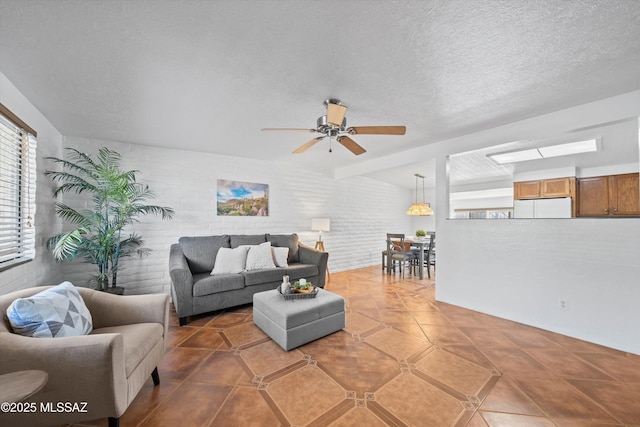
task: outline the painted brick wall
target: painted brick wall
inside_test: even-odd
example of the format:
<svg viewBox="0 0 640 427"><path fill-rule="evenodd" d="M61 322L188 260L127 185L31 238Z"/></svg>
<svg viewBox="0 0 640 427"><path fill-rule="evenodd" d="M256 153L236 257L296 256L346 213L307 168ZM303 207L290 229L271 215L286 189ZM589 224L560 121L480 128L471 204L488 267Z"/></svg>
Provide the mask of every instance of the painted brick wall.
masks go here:
<svg viewBox="0 0 640 427"><path fill-rule="evenodd" d="M143 237L152 254L144 259L127 258L123 260L117 281L127 288L127 294L162 292L169 292L168 256L170 244L178 242L178 237L223 234L298 233L303 242L313 246L318 235L310 230L312 217L327 217L331 219L331 232L322 234L326 249L329 253L329 268L331 273L380 263L380 254L385 245L385 232L411 230L410 218L406 216L404 207L410 204L410 192L382 182L361 177L338 180L321 172L307 171L303 173L287 164L244 159L198 152L155 148L139 145L72 138L66 138L65 147L72 147L88 153L95 153L102 145L123 154L123 168L141 170L138 180L149 185L158 197L151 203L172 207L177 212L173 220L163 221L156 217L148 216L135 226L135 231ZM216 194L217 178L269 184L269 217L224 217L216 215ZM79 285L85 285L94 266L74 262L62 265L63 277ZM83 201L75 196L65 196L65 202L75 206Z"/></svg>

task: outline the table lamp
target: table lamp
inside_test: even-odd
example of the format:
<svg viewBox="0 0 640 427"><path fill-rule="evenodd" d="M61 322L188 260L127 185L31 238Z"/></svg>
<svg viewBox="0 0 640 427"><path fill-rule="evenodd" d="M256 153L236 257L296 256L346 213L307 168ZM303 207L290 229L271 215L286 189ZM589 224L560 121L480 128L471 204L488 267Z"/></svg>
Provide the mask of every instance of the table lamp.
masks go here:
<svg viewBox="0 0 640 427"><path fill-rule="evenodd" d="M330 231L330 218L312 218L312 231L316 231L320 233L317 242L316 240L315 249L320 251L325 252L324 243L322 240L322 231ZM327 266L327 277L330 281L330 277L328 265Z"/></svg>
<svg viewBox="0 0 640 427"><path fill-rule="evenodd" d="M330 231L330 218L312 218L312 231L316 231L319 232L319 235L315 248L324 251L324 244L322 240L322 231Z"/></svg>

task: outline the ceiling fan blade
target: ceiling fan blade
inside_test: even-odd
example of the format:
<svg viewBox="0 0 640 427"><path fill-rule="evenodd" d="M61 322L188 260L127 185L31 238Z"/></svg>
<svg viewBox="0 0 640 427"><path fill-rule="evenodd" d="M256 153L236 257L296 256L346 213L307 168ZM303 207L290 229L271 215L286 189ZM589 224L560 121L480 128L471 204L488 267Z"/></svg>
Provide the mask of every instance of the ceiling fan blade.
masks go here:
<svg viewBox="0 0 640 427"><path fill-rule="evenodd" d="M271 131L292 132L301 132L314 133L318 131L316 129L300 128L262 128L261 131Z"/></svg>
<svg viewBox="0 0 640 427"><path fill-rule="evenodd" d="M334 126L341 127L344 120L344 117L346 113L347 107L343 105L340 105L332 103L327 103L327 123L328 123Z"/></svg>
<svg viewBox="0 0 640 427"><path fill-rule="evenodd" d="M295 150L294 149L293 154L299 154L304 152L321 140L325 138L324 136L320 136L322 137L317 137L312 139L306 143Z"/></svg>
<svg viewBox="0 0 640 427"><path fill-rule="evenodd" d="M392 135L404 135L406 132L406 126L362 126L360 127L349 127L346 131L350 134L369 134Z"/></svg>
<svg viewBox="0 0 640 427"><path fill-rule="evenodd" d="M340 136L336 138L336 140L355 155L359 155L364 153L367 151L366 150L349 137L345 136Z"/></svg>

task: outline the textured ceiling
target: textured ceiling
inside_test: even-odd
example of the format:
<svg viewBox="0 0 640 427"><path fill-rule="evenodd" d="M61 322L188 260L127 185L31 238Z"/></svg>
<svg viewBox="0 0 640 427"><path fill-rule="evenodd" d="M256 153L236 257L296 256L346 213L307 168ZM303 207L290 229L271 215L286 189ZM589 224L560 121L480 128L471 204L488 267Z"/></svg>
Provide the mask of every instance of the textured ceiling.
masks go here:
<svg viewBox="0 0 640 427"><path fill-rule="evenodd" d="M0 70L64 135L127 142L273 160L326 171L457 136L630 91L640 89L640 1L634 0L514 0L406 1L335 0L313 1L283 0L207 1L127 0L0 0ZM329 97L340 98L348 107L348 125L407 125L406 136L361 135L353 138L368 150L358 158L339 146L330 153L325 141L301 155L291 156L291 151L311 138L307 134L259 132L260 127L315 127L315 120L325 111L321 101ZM410 187L414 186L412 169L404 182Z"/></svg>

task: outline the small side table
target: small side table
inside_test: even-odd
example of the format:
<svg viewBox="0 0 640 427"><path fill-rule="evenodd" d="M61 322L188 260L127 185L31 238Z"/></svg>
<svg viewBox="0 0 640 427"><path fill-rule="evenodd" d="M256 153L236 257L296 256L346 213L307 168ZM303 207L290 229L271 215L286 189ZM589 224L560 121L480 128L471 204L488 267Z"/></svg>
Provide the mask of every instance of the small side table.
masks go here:
<svg viewBox="0 0 640 427"><path fill-rule="evenodd" d="M47 372L39 370L24 370L0 375L0 402L6 402L13 403L23 401L37 392L42 389L48 380L48 376Z"/></svg>
<svg viewBox="0 0 640 427"><path fill-rule="evenodd" d="M326 252L324 245L324 241L320 240L318 240L315 245L315 249L324 252ZM328 281L329 279L330 281L330 274L328 266L328 264L326 269Z"/></svg>

